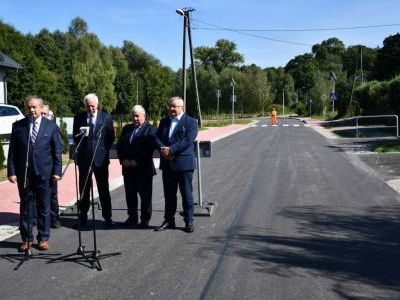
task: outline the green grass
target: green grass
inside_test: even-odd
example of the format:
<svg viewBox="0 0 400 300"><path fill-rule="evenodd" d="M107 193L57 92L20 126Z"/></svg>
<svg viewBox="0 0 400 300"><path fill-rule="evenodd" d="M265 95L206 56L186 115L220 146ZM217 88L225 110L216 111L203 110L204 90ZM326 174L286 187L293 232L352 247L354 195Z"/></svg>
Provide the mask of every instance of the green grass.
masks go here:
<svg viewBox="0 0 400 300"><path fill-rule="evenodd" d="M227 126L232 124L232 121L230 120L222 120L218 121L212 120L203 120L203 127L220 127ZM235 119L234 125L235 124L248 124L252 122L252 120Z"/></svg>
<svg viewBox="0 0 400 300"><path fill-rule="evenodd" d="M375 152L379 153L396 152L400 152L400 145L376 145L372 146L372 151Z"/></svg>

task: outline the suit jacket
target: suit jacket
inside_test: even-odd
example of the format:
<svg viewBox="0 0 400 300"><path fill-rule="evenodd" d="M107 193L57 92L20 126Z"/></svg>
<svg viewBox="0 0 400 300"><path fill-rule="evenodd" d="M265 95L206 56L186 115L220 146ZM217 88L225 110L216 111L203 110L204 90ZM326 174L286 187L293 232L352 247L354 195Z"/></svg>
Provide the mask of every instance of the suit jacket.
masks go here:
<svg viewBox="0 0 400 300"><path fill-rule="evenodd" d="M153 176L156 174L153 159L153 153L155 149L155 135L156 129L151 125L145 122L133 138L131 144L130 141L131 136L135 129L134 124L129 124L123 127L120 137L117 144L117 150L119 159L122 165L122 160L127 159L134 159L138 165L132 168L122 168L123 175L127 175L129 174L139 176Z"/></svg>
<svg viewBox="0 0 400 300"><path fill-rule="evenodd" d="M7 165L7 170L8 176L17 176L17 180L22 180L24 179L28 146L31 147L30 151L32 151L32 165L35 175L40 176L42 180L46 180L50 179L52 175L56 175L61 176L62 170L62 152L63 144L58 126L53 122L45 118L41 118L41 123L35 143L33 147L29 144L30 118L24 118L14 123L13 126L10 141Z"/></svg>
<svg viewBox="0 0 400 300"><path fill-rule="evenodd" d="M115 139L115 134L112 119L110 115L102 111L98 111L95 126L94 132L89 132L89 137L84 137L77 154L77 165L90 165L97 142L99 142L96 154L94 158L93 167L100 167L109 164L109 151ZM80 127L84 126L88 126L87 120L88 112L82 112L74 117L73 128L74 143L77 145L81 137L75 137L80 131Z"/></svg>
<svg viewBox="0 0 400 300"><path fill-rule="evenodd" d="M171 138L169 138L169 131L171 123L170 117L167 117L161 120L156 135L156 142L159 148L166 146L170 147L173 155L173 160L168 160L161 156L160 163L160 169L165 170L183 171L188 170L194 170L196 167L196 163L194 155L194 142L198 133L198 128L197 121L184 113L174 129Z"/></svg>

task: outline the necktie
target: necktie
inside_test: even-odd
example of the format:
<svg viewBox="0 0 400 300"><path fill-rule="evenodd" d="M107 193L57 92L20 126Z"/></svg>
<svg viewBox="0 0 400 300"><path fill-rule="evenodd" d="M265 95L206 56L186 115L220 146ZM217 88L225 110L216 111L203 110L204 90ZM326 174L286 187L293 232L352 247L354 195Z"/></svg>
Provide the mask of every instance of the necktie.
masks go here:
<svg viewBox="0 0 400 300"><path fill-rule="evenodd" d="M93 133L94 129L93 118L94 117L93 114L90 114L89 117L89 126L90 130L89 131L89 135L91 135L92 136L94 132Z"/></svg>
<svg viewBox="0 0 400 300"><path fill-rule="evenodd" d="M33 123L32 121L32 125L31 138L30 140L32 145L34 145L37 137L38 132L37 125L37 121L34 121Z"/></svg>
<svg viewBox="0 0 400 300"><path fill-rule="evenodd" d="M132 142L135 136L137 135L139 128L135 128L132 134L131 135L130 140L130 144L132 144Z"/></svg>

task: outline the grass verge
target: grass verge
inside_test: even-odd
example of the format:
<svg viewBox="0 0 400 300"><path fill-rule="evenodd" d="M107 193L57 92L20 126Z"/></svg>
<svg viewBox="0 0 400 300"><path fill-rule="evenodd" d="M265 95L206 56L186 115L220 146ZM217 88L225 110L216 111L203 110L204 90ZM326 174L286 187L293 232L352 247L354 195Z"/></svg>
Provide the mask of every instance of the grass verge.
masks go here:
<svg viewBox="0 0 400 300"><path fill-rule="evenodd" d="M400 152L400 145L376 145L372 146L372 151L374 152L381 153L396 152Z"/></svg>

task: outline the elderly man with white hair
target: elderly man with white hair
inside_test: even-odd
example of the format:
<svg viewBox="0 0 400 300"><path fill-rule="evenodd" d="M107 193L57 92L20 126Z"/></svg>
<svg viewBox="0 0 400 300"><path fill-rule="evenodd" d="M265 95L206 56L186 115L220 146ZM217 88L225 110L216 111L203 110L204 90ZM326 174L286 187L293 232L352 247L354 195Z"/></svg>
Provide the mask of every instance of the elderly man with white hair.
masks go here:
<svg viewBox="0 0 400 300"><path fill-rule="evenodd" d="M152 214L152 187L153 177L156 173L153 161L153 153L155 149L155 136L156 128L146 122L146 113L144 109L141 105L135 105L132 109L132 123L123 127L117 146L118 155L122 168L126 197L126 201L128 209L128 217L126 221L122 223L122 226L130 226L138 224L138 193L141 200L140 210L141 211L140 218L141 221L139 225L142 228L147 228Z"/></svg>
<svg viewBox="0 0 400 300"><path fill-rule="evenodd" d="M74 142L78 143L80 139L79 135L81 127L89 127L89 135L84 137L77 154L77 162L79 169L79 185L81 198L78 207L79 211L78 222L81 225L87 225L87 214L90 207L89 193L92 182L91 178L93 173L96 179L100 202L102 207L102 215L105 221L106 227L113 227L111 199L108 180L109 176L109 151L115 139L115 133L111 116L105 112L98 110L99 106L98 98L96 94L89 94L84 97L85 111L78 114L74 117L73 130ZM89 175L91 161L93 160L92 171ZM87 176L89 176L89 180L85 186ZM97 151L95 151L97 145Z"/></svg>

